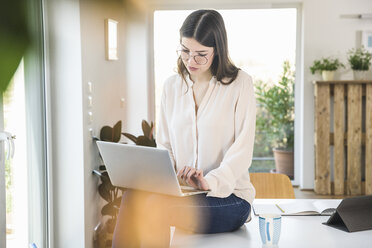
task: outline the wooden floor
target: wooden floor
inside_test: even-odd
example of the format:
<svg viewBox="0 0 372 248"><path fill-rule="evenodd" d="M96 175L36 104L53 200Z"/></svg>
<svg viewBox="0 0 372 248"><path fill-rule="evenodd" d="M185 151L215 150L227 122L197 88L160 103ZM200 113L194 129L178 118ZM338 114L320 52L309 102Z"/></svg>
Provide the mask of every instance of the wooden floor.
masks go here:
<svg viewBox="0 0 372 248"><path fill-rule="evenodd" d="M317 194L312 190L302 190L298 187L294 186L295 196L295 198L300 199L338 199L343 199L347 197L348 196L342 195L321 195Z"/></svg>

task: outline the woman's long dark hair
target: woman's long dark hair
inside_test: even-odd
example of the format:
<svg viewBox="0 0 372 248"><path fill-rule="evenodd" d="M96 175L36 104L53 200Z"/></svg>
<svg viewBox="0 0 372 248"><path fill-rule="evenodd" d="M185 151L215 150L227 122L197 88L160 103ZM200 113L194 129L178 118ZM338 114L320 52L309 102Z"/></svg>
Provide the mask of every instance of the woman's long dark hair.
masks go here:
<svg viewBox="0 0 372 248"><path fill-rule="evenodd" d="M214 58L210 68L212 75L216 77L217 80L223 84L230 84L236 79L239 69L232 62L228 53L227 36L223 18L217 11L208 9L203 9L192 12L185 20L180 30L180 41L183 37L188 38L193 38L201 44L205 46L214 48ZM185 81L185 76L188 72L181 58L179 57L177 62L178 68L178 72L183 78ZM222 79L228 80L223 83Z"/></svg>

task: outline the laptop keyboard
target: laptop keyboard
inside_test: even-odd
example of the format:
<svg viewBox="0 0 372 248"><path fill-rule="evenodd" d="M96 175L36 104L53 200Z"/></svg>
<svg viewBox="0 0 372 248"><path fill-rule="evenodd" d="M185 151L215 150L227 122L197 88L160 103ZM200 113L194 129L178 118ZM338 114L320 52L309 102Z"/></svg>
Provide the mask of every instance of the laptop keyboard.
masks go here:
<svg viewBox="0 0 372 248"><path fill-rule="evenodd" d="M181 191L184 193L195 192L201 191L198 189L196 189L192 187L188 186L180 186L181 187Z"/></svg>

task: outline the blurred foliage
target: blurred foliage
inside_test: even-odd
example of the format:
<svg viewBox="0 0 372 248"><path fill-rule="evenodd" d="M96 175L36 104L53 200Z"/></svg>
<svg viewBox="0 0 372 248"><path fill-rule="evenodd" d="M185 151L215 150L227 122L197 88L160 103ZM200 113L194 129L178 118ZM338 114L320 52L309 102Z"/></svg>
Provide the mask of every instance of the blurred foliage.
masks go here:
<svg viewBox="0 0 372 248"><path fill-rule="evenodd" d="M251 173L260 172L270 172L270 170L275 169L275 161L273 160L253 160L251 166L249 169L250 174Z"/></svg>
<svg viewBox="0 0 372 248"><path fill-rule="evenodd" d="M11 160L5 160L5 178L6 196L6 214L11 213L11 212L13 208L13 202L12 189L13 179L13 175L11 167ZM7 156L5 153L5 157Z"/></svg>
<svg viewBox="0 0 372 248"><path fill-rule="evenodd" d="M289 150L293 150L294 140L294 71L292 71L289 61L285 61L283 64L283 72L278 83L273 85L259 81L256 84L256 95L260 110L258 111L257 116L256 125L257 133L262 134L257 136L258 142L255 144L270 144L272 148L283 148ZM267 149L259 152L268 153Z"/></svg>
<svg viewBox="0 0 372 248"><path fill-rule="evenodd" d="M30 42L30 37L27 22L27 16L26 12L27 4L27 0L12 0L10 1L2 1L0 9L0 91L5 91L19 64Z"/></svg>

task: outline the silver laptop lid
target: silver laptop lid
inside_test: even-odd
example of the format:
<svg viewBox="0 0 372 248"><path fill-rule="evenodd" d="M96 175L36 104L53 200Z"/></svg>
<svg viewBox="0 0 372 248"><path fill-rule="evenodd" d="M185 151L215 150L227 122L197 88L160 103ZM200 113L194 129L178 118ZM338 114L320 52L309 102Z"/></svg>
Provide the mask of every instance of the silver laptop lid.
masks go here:
<svg viewBox="0 0 372 248"><path fill-rule="evenodd" d="M97 141L97 144L110 178L113 185L121 187L160 193L179 196L182 195L180 187L178 183L177 177L170 159L168 151L164 149L116 143L111 142Z"/></svg>

